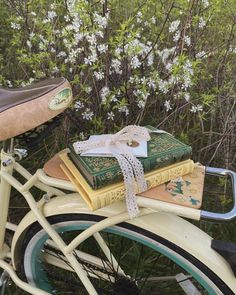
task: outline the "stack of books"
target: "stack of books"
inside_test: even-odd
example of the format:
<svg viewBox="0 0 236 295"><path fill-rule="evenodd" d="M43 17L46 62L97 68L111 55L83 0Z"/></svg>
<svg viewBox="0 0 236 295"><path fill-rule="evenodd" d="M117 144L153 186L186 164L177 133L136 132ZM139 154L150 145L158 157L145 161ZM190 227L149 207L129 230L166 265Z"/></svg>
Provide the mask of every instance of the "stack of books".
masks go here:
<svg viewBox="0 0 236 295"><path fill-rule="evenodd" d="M169 196L168 201L186 206L195 207L199 207L201 202L201 193L198 189L198 196L188 196L188 198L178 198L180 195L185 193L186 189L193 181L197 172L199 180L199 175L201 175L201 183L204 178L204 169L196 168L194 162L190 159L192 150L191 147L181 142L169 133L150 133L151 139L147 144L148 157L138 157L143 166L148 189L146 192L139 192L140 195L150 198L154 198L164 200L168 192ZM122 172L116 159L112 157L88 156L83 156L76 154L72 145L69 151L59 155L62 160L61 168L80 194L91 210L95 210L113 203L124 199L125 191ZM158 191L154 190L158 187L165 191L164 195L160 190ZM185 174L189 177L186 181L182 178ZM177 190L179 192L177 197Z"/></svg>

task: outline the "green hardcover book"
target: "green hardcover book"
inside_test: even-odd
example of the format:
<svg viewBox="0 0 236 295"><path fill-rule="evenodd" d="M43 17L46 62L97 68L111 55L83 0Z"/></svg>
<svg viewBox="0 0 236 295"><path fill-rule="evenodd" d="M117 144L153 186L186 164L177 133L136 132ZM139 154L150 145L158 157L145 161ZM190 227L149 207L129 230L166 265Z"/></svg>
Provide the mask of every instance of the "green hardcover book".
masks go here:
<svg viewBox="0 0 236 295"><path fill-rule="evenodd" d="M172 164L186 160L190 158L192 152L192 148L178 140L172 135L167 133L150 133L151 138L147 145L148 149L148 157L139 157L144 169L144 173L160 168L168 166ZM70 150L69 157L77 167L86 179L93 189L98 189L107 185L115 183L123 180L123 175L116 158L110 157L101 157L81 156L75 153L74 149L72 145L69 146ZM155 131L156 129L150 126L146 126L151 130Z"/></svg>

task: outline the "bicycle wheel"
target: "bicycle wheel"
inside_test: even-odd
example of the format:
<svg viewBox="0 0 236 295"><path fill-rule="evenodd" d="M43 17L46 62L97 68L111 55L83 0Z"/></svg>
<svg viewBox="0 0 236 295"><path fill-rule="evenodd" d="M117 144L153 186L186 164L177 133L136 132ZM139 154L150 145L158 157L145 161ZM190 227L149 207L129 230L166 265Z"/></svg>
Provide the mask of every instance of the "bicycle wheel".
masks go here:
<svg viewBox="0 0 236 295"><path fill-rule="evenodd" d="M200 261L187 252L171 242L153 233L125 222L108 228L83 242L74 252L78 260L89 277L98 294L128 295L145 294L157 295L172 294L234 294L227 285ZM30 227L26 234L22 248L22 270L29 283L52 294L88 294L66 259L37 222ZM86 214L67 214L50 217L49 221L66 242L69 242L82 231L104 217Z"/></svg>

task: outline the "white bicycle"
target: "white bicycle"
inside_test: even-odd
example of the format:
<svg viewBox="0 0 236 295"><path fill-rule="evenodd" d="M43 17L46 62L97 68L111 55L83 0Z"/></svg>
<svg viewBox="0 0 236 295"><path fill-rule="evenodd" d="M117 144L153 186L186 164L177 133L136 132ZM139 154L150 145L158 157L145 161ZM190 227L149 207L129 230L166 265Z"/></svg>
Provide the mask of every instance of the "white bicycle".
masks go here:
<svg viewBox="0 0 236 295"><path fill-rule="evenodd" d="M20 165L18 160L24 156L24 150L15 149L13 138L48 121L63 111L70 103L72 99L70 84L63 78L56 78L18 89L0 89L0 140L4 144L1 152L0 189L0 266L3 270L0 282L3 295L7 274L21 288L30 294L114 294L118 295L151 294L221 294L228 295L236 293L236 279L233 272L234 266L234 251L229 245L215 241L212 244L212 238L182 217L198 220L202 218L212 220L230 220L236 216L235 206L229 213L220 214L189 208L137 196L137 201L140 208L140 215L130 221L124 202L118 202L95 211L91 212L69 181L47 175L43 169L39 169L33 175ZM16 189L28 203L30 210L18 224L8 223L9 203L12 187ZM231 175L234 201L236 197L236 174L231 171L207 167L207 173L218 175ZM45 193L40 200L36 201L30 188L36 187ZM12 243L8 243L5 234L9 231L13 233ZM212 247L229 257L228 261L215 251ZM20 182L23 177L26 181Z"/></svg>

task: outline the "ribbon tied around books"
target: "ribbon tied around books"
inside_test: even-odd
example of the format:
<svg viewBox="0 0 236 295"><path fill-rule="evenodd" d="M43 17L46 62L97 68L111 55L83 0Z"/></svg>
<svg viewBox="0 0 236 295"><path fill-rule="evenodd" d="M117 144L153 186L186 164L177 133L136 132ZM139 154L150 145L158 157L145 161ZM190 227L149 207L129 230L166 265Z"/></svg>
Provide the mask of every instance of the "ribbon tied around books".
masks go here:
<svg viewBox="0 0 236 295"><path fill-rule="evenodd" d="M109 152L116 158L118 162L124 177L125 192L125 196L127 208L130 217L132 218L138 215L139 211L136 199L136 192L142 192L147 190L147 185L146 181L144 177L144 173L143 168L141 163L132 153L128 147L130 146L139 144L139 142L144 141L149 141L150 137L149 132L147 128L134 125L129 125L124 128L118 132L114 134L110 134L105 137L98 140L92 140L80 141L73 144L76 153L80 154L84 152L88 151L94 148L104 147L108 148Z"/></svg>

